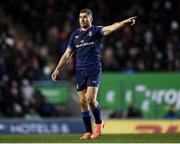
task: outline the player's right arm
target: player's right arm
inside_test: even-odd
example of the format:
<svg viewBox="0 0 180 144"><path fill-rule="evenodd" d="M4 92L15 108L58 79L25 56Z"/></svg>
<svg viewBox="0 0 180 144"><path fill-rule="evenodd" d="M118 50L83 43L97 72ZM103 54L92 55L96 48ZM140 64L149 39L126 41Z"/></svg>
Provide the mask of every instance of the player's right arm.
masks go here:
<svg viewBox="0 0 180 144"><path fill-rule="evenodd" d="M60 59L54 71L51 75L52 80L55 81L57 80L57 77L61 68L65 65L72 56L73 54L73 50L71 48L67 48L65 52L61 58Z"/></svg>

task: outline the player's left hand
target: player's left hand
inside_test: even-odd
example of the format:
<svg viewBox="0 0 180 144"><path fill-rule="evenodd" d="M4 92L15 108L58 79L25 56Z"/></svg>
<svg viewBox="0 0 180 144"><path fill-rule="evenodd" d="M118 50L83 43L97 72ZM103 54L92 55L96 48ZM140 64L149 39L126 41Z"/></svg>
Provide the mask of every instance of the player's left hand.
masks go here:
<svg viewBox="0 0 180 144"><path fill-rule="evenodd" d="M127 24L130 23L132 27L134 25L136 21L134 20L138 17L136 16L132 17L131 17L123 21Z"/></svg>

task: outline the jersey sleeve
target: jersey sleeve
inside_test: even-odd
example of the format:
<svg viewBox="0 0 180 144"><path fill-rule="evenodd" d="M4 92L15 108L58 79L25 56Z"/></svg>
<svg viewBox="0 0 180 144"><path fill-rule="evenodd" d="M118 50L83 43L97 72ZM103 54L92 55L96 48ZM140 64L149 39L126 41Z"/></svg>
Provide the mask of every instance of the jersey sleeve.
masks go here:
<svg viewBox="0 0 180 144"><path fill-rule="evenodd" d="M97 26L97 32L98 36L103 37L104 36L103 31L103 26Z"/></svg>
<svg viewBox="0 0 180 144"><path fill-rule="evenodd" d="M67 47L73 50L75 49L75 46L73 40L74 42L74 34L72 33L69 39Z"/></svg>

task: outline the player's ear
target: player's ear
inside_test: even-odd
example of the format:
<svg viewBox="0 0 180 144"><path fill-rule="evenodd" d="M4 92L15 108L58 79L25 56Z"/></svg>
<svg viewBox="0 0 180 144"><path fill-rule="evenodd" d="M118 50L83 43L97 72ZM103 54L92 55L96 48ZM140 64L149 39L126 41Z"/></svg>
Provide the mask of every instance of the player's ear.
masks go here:
<svg viewBox="0 0 180 144"><path fill-rule="evenodd" d="M91 22L93 22L93 17L91 15Z"/></svg>

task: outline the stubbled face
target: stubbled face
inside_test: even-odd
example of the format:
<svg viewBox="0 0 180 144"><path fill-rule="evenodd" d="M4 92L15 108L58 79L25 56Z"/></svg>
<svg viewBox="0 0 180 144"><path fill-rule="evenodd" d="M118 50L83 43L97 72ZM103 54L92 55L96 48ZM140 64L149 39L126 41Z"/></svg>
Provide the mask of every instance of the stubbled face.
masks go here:
<svg viewBox="0 0 180 144"><path fill-rule="evenodd" d="M88 13L80 13L79 18L79 22L81 27L83 28L87 28L91 26L92 20L92 16L87 14Z"/></svg>

